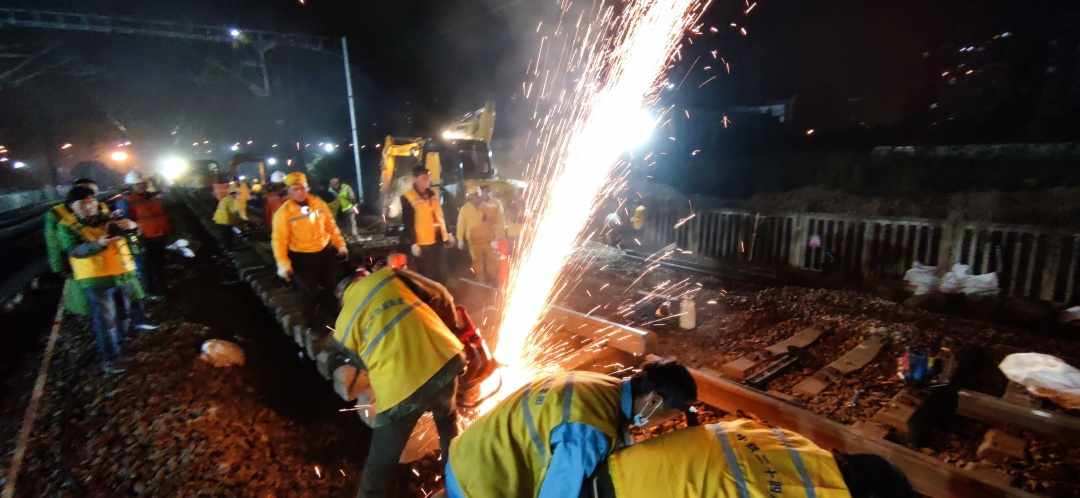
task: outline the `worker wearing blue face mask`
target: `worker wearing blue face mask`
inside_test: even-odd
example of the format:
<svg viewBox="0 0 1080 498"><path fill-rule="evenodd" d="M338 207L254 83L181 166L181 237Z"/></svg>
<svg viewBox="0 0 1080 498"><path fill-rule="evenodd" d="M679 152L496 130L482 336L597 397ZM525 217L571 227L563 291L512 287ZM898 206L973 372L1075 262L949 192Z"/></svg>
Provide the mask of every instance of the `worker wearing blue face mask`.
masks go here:
<svg viewBox="0 0 1080 498"><path fill-rule="evenodd" d="M568 372L534 380L505 399L470 425L468 429L452 442L446 472L447 494L452 498L473 498L503 496L548 498L578 496L585 480L613 450L629 443L629 426L650 427L689 412L690 405L697 397L696 384L686 367L672 361L646 362L631 378L625 380L589 372Z"/></svg>

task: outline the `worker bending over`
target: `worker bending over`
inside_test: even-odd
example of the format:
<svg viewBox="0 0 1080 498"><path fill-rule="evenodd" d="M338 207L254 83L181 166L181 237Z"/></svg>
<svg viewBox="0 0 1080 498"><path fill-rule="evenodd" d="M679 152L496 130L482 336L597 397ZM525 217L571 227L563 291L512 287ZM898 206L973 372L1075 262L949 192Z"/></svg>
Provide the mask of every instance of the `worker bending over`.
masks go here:
<svg viewBox="0 0 1080 498"><path fill-rule="evenodd" d="M880 456L867 454L833 455L797 433L760 424L751 420L742 419L679 430L656 437L615 452L601 465L581 496L587 498L773 497L866 498L912 498L916 495L904 475Z"/></svg>
<svg viewBox="0 0 1080 498"><path fill-rule="evenodd" d="M149 181L142 174L132 171L125 176L125 183L130 186L131 192L123 196L117 201L116 206L122 217L134 221L138 224L140 233L139 241L141 246L136 258L136 264L141 281L148 298L153 301L160 300L165 291L164 276L168 238L171 232L171 224L160 195L148 191Z"/></svg>
<svg viewBox="0 0 1080 498"><path fill-rule="evenodd" d="M358 495L362 497L384 497L393 475L393 469L399 460L417 422L424 412L432 412L443 454L447 454L450 442L458 433L455 401L459 375L464 372L466 362L462 354L464 347L452 331L461 328L452 297L443 286L409 270L387 266L350 283L342 293L342 308L337 320L333 339L348 352L357 367L366 369L376 398L376 413L372 438Z"/></svg>
<svg viewBox="0 0 1080 498"><path fill-rule="evenodd" d="M430 188L430 174L423 165L414 167L413 173L415 178L413 188L408 190L401 196L402 216L404 228L402 239L403 244L408 246L417 263L418 273L445 285L448 276L447 262L444 245L456 243L453 235L449 233L438 194Z"/></svg>
<svg viewBox="0 0 1080 498"><path fill-rule="evenodd" d="M637 373L627 380L589 372L568 372L534 380L505 399L470 425L451 445L446 474L447 493L452 498L525 497L561 498L578 496L587 477L593 473L597 465L617 447L629 441L629 426L649 427L674 418L688 410L697 393L695 381L685 367L673 361L646 362Z"/></svg>
<svg viewBox="0 0 1080 498"><path fill-rule="evenodd" d="M335 270L339 256L347 258L348 252L346 244L325 202L313 195L309 195L306 175L300 172L294 172L287 175L284 181L289 198L273 215L271 244L279 276L286 280L294 280L300 287L303 299L302 313L306 325L310 330L322 333L326 324L319 321L320 308L324 316L329 316L338 308L333 293L335 285Z"/></svg>
<svg viewBox="0 0 1080 498"><path fill-rule="evenodd" d="M457 230L458 248L462 250L467 242L475 280L494 286L498 285L497 260L494 247L496 240L505 236L505 227L501 209L496 200L485 201L485 193L480 189L476 189L469 197L468 201L460 210L457 222Z"/></svg>

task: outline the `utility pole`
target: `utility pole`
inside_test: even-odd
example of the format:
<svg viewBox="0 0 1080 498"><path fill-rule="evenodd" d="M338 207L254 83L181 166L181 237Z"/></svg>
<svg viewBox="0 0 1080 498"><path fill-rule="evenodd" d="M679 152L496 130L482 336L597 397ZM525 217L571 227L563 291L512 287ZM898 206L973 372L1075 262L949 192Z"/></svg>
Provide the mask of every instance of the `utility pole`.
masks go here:
<svg viewBox="0 0 1080 498"><path fill-rule="evenodd" d="M352 145L356 175L356 191L358 198L358 203L363 203L364 199L364 194L362 178L360 155L360 144L358 136L358 129L353 86L351 78L351 70L346 37L342 35L341 43L347 90L347 96L350 114L351 127Z"/></svg>

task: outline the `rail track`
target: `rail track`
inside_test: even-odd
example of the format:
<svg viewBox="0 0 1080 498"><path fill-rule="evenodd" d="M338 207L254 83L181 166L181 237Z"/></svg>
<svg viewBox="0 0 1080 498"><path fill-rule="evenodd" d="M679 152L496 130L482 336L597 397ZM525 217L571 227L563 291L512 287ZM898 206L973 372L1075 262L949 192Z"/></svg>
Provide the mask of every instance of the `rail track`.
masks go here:
<svg viewBox="0 0 1080 498"><path fill-rule="evenodd" d="M847 425L806 409L800 399L784 394L760 390L706 369L693 369L701 402L728 414L745 414L803 434L824 447L851 453L865 452L882 455L902 469L919 492L927 496L1033 497L1037 496L1010 486L1006 475L955 466L889 439L891 431L869 421ZM335 386L335 391L346 400L358 399L366 385L362 373L347 365L339 365L326 351L322 351L300 324L299 297L276 277L268 244L249 239L241 250L227 253L241 277L275 314L282 329L314 363L320 374ZM572 341L588 353L574 356L561 365L568 369L617 370L611 366L632 366L648 358L655 349L656 334L557 306L546 317L559 341ZM1073 437L1080 432L1075 418L1061 413L1050 414L1033 407L1021 408L1008 399L987 399L986 395L961 390L962 408L957 414L996 425L1015 424L1034 426L1042 421L1058 437ZM807 377L805 389L812 393L825 389L830 384L843 381L846 374L872 363L883 345L873 341L861 343L826 368ZM489 311L495 308L499 296L495 289L466 280L456 280L449 285L456 298L471 311L482 325ZM939 407L940 403L930 403L916 391L903 390L907 397L899 396L891 402L894 424L903 430L905 424L918 422L928 412L923 406ZM775 351L748 358L725 373L738 379L732 372L744 372L747 378L773 362L793 344L811 350L817 338L810 332L802 340L776 345ZM188 192L183 199L217 240L229 235L210 222L211 202ZM350 243L354 255L390 251L387 245L372 247ZM419 441L406 450L409 461L422 455L427 447ZM708 269L689 267L689 271L708 273ZM683 265L676 263L668 267L684 270Z"/></svg>

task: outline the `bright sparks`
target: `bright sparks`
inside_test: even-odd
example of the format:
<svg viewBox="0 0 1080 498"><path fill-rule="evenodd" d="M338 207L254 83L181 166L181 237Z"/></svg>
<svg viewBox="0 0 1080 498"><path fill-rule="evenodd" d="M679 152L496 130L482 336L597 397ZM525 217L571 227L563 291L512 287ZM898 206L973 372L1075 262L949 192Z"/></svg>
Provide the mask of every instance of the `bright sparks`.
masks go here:
<svg viewBox="0 0 1080 498"><path fill-rule="evenodd" d="M512 269L494 356L503 364L501 390L484 408L536 377L559 371L558 361L581 352L564 344L551 344L542 317L563 293L573 288L588 262L568 267L573 250L592 235L588 229L592 216L604 198L618 191L623 184L621 154L634 144L626 124L640 122L640 115L656 103L664 71L675 59L681 36L695 23L703 8L702 0L633 0L625 4L600 4L590 13L571 13L571 1L560 2L563 17L551 37L566 37L562 50L551 50L529 65L542 80L536 110L551 109L537 121L540 132L534 163L530 165L529 220L525 230L523 252ZM665 116L653 117L653 127Z"/></svg>

